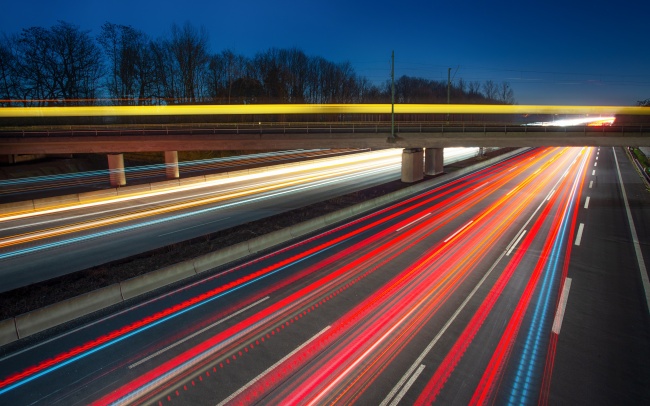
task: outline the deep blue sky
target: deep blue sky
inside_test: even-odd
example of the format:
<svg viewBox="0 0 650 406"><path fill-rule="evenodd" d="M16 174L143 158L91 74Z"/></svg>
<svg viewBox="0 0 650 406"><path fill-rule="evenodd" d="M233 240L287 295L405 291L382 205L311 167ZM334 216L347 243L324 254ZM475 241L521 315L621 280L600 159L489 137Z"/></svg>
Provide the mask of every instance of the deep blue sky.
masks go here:
<svg viewBox="0 0 650 406"><path fill-rule="evenodd" d="M50 27L60 20L72 23L97 34L103 22L131 25L155 37L167 35L173 22L181 25L187 21L198 27L204 25L210 36L210 46L215 53L228 48L250 57L271 47L298 47L308 55L321 56L335 62L350 61L358 74L378 83L390 78L390 51L395 50L395 74L417 76L446 81L449 66L455 79L509 81L519 104L635 105L636 101L650 98L650 44L648 40L648 23L650 16L650 0L591 1L579 0L504 1L494 0L415 1L291 0L172 1L168 0L26 0L18 1L2 0L0 30L7 34L19 33L21 29L33 26Z"/></svg>

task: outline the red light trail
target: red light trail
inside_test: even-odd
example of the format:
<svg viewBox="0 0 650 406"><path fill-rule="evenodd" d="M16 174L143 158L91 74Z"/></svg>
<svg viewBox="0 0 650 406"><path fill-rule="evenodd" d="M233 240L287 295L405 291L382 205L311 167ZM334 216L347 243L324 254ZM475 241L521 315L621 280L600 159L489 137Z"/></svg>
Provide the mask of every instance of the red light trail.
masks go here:
<svg viewBox="0 0 650 406"><path fill-rule="evenodd" d="M219 297L266 280L271 281L246 303L264 295L275 296L266 307L233 323L195 345L176 354L114 388L94 404L137 404L154 401L163 404L187 394L203 381L218 382L227 374L239 370L279 338L303 334L302 330L331 312L336 302L350 301L350 308L324 325L296 351L282 358L226 400L233 404L265 403L270 404L348 404L359 400L394 364L411 362L406 349L422 343L421 336L433 336L442 319L486 272L485 258L506 258L489 288L479 295L478 307L449 345L435 347L440 361L428 360L426 368L420 368L425 383L418 404L432 404L442 394L494 316L503 312L504 295L517 295L516 307L508 310L508 321L493 344L481 343L492 356L477 363L483 372L475 387L472 403L492 402L514 355L513 344L525 325L525 317L539 288L545 267L553 255L570 256L570 242L560 252L555 247L562 234L572 235L575 223L575 200L579 199L585 164L591 154L573 149L541 148L452 182L265 257L276 261L143 319L130 324L13 375L0 380L0 389L18 386L21 382L43 376L58 364L75 362L86 354L113 345L113 341L129 337ZM552 365L554 349L553 340L541 363ZM258 263L258 259L227 272L230 276ZM367 280L380 285L370 293L363 289ZM568 260L561 261L560 278L565 278ZM521 219L530 215L531 226L524 231ZM551 371L547 367L541 387L547 386ZM418 251L414 260L404 261L406 254ZM286 295L280 292L293 286ZM538 211L529 209L539 203Z"/></svg>

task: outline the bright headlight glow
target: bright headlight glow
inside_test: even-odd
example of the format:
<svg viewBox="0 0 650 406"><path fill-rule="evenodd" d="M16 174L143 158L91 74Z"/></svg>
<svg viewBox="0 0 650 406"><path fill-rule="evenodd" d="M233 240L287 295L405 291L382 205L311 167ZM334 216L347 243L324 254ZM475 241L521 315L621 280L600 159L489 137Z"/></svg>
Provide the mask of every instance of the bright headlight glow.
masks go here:
<svg viewBox="0 0 650 406"><path fill-rule="evenodd" d="M568 126L578 126L582 125L593 126L598 126L611 125L615 122L615 117L585 117L565 119L556 120L548 122L538 122L526 124L526 125L531 126L559 126L563 127Z"/></svg>

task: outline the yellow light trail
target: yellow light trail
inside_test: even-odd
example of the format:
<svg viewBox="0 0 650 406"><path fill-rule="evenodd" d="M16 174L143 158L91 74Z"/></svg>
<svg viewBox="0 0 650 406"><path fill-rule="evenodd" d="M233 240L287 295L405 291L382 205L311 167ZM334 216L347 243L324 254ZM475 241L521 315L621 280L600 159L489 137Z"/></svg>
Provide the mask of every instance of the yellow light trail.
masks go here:
<svg viewBox="0 0 650 406"><path fill-rule="evenodd" d="M0 107L0 118L32 117L81 117L120 116L162 116L203 115L290 114L391 114L391 104L261 104L257 105L178 105L156 106L84 106L54 107ZM650 115L650 108L635 106L583 106L561 105L489 105L467 104L395 104L395 114L557 114Z"/></svg>
<svg viewBox="0 0 650 406"><path fill-rule="evenodd" d="M368 162L371 166L373 160L380 159L401 157L401 149L386 149L383 150L354 154L331 158L316 159L316 160L292 164L287 167L270 168L269 170L255 173L243 173L223 178L179 186L170 186L166 188L152 191L136 192L122 195L102 197L81 202L64 203L57 206L5 214L0 214L0 223L7 221L85 208L157 196L172 194L181 191L199 190L219 185L224 186L244 181L270 178L308 171L340 167Z"/></svg>
<svg viewBox="0 0 650 406"><path fill-rule="evenodd" d="M194 199L184 202L164 205L157 208L137 210L127 213L52 228L6 237L0 239L0 248L6 247L87 230L145 218L206 205L262 193L325 179L329 179L333 177L358 172L358 166L344 166L342 162L348 161L349 158L329 162L309 164L298 167L298 170L288 171L288 173L297 172L296 176L285 181L256 184L238 191L224 193L211 197ZM368 168L381 167L385 166L386 162L382 160L366 166ZM315 167L330 168L320 173L312 174L311 169ZM364 162L364 158L356 162ZM306 172L303 176L302 172Z"/></svg>

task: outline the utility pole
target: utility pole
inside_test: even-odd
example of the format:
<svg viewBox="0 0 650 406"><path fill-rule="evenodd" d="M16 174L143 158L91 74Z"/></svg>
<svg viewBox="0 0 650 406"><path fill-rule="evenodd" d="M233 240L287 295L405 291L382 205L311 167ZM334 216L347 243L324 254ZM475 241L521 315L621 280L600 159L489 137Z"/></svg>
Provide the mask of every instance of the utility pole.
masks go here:
<svg viewBox="0 0 650 406"><path fill-rule="evenodd" d="M451 68L448 68L448 77L447 96L447 104L450 104L450 94L451 78L450 76ZM447 124L449 124L449 113L447 113Z"/></svg>
<svg viewBox="0 0 650 406"><path fill-rule="evenodd" d="M392 51L391 60L391 137L394 143L395 136L394 121L394 97L395 93L394 78L394 50Z"/></svg>
<svg viewBox="0 0 650 406"><path fill-rule="evenodd" d="M448 79L447 96L447 104L450 104L450 92L451 78L450 76L451 68L448 68Z"/></svg>

